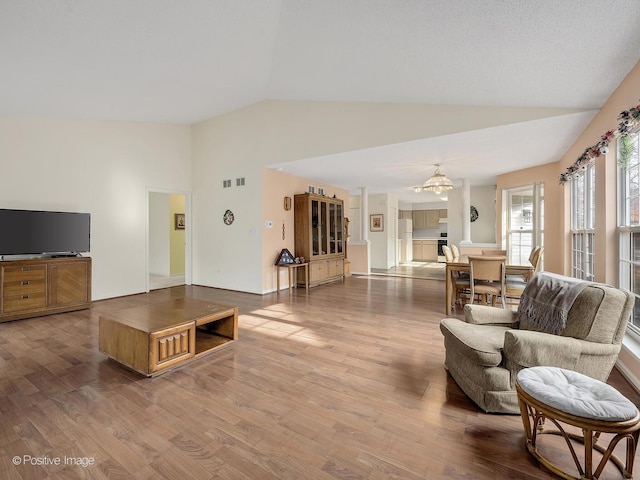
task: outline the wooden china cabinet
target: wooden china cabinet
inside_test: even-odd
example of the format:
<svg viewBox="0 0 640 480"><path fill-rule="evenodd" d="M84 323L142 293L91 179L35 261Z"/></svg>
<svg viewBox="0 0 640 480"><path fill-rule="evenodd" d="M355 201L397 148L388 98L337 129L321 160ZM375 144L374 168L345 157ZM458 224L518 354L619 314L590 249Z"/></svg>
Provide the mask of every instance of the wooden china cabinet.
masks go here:
<svg viewBox="0 0 640 480"><path fill-rule="evenodd" d="M344 275L345 249L344 226L345 226L344 205L342 200L309 193L294 195L295 239L295 255L303 257L309 264L309 286L313 286L342 279ZM304 285L304 279L300 279L298 283Z"/></svg>

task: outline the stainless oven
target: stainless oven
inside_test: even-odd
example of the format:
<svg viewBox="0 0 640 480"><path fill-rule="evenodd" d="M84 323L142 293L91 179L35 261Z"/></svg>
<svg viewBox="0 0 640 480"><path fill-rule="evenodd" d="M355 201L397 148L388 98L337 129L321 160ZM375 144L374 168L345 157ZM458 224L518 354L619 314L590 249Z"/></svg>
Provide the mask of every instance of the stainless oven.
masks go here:
<svg viewBox="0 0 640 480"><path fill-rule="evenodd" d="M446 236L446 234L441 234L441 239L440 237L437 241L438 261L439 262L444 262L446 261L442 247L446 245L448 245L448 240Z"/></svg>

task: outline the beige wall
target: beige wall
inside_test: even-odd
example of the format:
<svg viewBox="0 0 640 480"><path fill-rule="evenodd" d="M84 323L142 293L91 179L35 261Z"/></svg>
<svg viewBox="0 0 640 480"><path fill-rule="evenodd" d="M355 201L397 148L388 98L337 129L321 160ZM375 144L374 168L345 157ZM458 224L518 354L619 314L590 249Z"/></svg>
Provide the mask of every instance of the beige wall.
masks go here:
<svg viewBox="0 0 640 480"><path fill-rule="evenodd" d="M264 168L263 173L263 198L262 203L263 227L262 270L263 292L276 291L276 271L275 262L281 250L286 247L295 256L300 255L295 251L294 236L294 219L293 198L295 194L305 193L309 185L323 188L326 196L331 197L335 196L345 202L345 208L348 202L348 191L343 189L270 169ZM288 279L286 270L281 269L280 277L280 285L281 289L288 287ZM292 208L288 211L284 210L284 196L292 197ZM272 222L273 227L268 227L268 222ZM284 238L283 240L283 225L284 225Z"/></svg>

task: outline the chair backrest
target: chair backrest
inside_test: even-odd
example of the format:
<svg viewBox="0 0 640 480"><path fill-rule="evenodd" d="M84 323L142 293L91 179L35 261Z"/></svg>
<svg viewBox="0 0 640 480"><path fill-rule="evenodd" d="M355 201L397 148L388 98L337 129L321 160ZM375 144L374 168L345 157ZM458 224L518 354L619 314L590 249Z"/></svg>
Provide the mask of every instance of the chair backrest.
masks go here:
<svg viewBox="0 0 640 480"><path fill-rule="evenodd" d="M485 256L506 256L507 254L507 250L497 249L483 249L482 251L482 255Z"/></svg>
<svg viewBox="0 0 640 480"><path fill-rule="evenodd" d="M448 262L452 262L453 260L453 255L451 250L447 245L443 245L442 248L445 257L445 261Z"/></svg>
<svg viewBox="0 0 640 480"><path fill-rule="evenodd" d="M629 318L633 309L635 298L630 292L607 285L596 283L590 283L577 297L568 313L566 327L560 336L571 337L593 342L608 344L620 344L624 335ZM519 329L536 330L521 319Z"/></svg>
<svg viewBox="0 0 640 480"><path fill-rule="evenodd" d="M532 249L532 251L529 258L529 262L530 262L534 270L534 273L537 273L540 267L540 263L544 249L543 247L537 246Z"/></svg>
<svg viewBox="0 0 640 480"><path fill-rule="evenodd" d="M483 281L490 281L504 283L505 275L505 270L506 256L489 256L483 255L481 256L468 256L470 268L470 275L472 282L480 280Z"/></svg>
<svg viewBox="0 0 640 480"><path fill-rule="evenodd" d="M456 258L460 256L460 254L458 248L455 244L450 244L450 248L454 258Z"/></svg>

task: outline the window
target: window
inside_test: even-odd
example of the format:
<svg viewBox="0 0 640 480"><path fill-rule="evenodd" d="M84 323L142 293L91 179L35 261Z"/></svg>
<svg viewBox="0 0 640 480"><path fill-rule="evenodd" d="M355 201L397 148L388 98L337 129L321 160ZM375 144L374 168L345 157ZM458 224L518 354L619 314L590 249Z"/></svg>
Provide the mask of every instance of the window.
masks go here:
<svg viewBox="0 0 640 480"><path fill-rule="evenodd" d="M620 137L617 142L618 164L619 242L620 277L620 287L635 293L636 301L630 324L630 328L640 334L640 160L638 152L640 151L640 137L637 131L625 137Z"/></svg>
<svg viewBox="0 0 640 480"><path fill-rule="evenodd" d="M595 226L595 166L592 164L587 166L583 174L573 178L571 182L571 241L572 277L591 281L595 280L594 268Z"/></svg>
<svg viewBox="0 0 640 480"><path fill-rule="evenodd" d="M506 215L505 229L504 234L509 258L511 263L527 264L533 246L543 246L544 188L542 183L538 183L505 190L503 196L503 210Z"/></svg>

